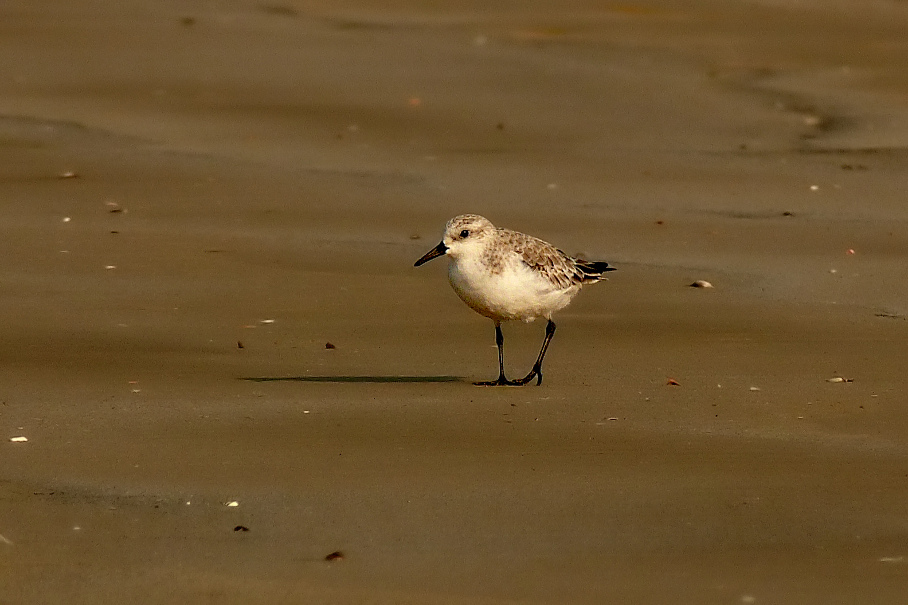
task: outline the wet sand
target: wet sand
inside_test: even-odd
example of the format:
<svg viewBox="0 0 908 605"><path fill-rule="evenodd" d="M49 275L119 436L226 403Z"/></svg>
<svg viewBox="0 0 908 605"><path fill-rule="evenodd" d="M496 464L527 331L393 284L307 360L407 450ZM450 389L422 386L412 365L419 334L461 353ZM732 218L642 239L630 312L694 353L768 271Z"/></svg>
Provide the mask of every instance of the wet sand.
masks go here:
<svg viewBox="0 0 908 605"><path fill-rule="evenodd" d="M555 10L542 3L431 3L77 2L13 3L0 10L0 230L0 361L0 603L152 603L903 603L908 590L908 424L904 383L908 341L908 179L904 167L908 137L908 7L898 2L571 2ZM470 384L497 372L492 323L467 310L448 287L443 259L414 270L412 262L436 243L446 219L470 211L619 268L561 313L540 388L481 389ZM506 360L513 376L529 369L544 331L540 322L505 326ZM714 289L689 288L699 278Z"/></svg>

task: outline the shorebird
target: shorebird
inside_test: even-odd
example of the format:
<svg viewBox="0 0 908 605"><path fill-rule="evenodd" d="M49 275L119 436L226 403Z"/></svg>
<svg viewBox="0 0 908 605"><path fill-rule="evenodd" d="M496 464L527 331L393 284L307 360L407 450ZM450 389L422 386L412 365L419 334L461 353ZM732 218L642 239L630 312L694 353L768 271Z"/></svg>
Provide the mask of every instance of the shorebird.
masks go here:
<svg viewBox="0 0 908 605"><path fill-rule="evenodd" d="M487 218L473 214L463 214L448 221L441 242L414 263L417 267L435 258L446 255L450 258L449 281L455 292L470 308L493 321L499 357L499 376L495 381L473 383L479 386L522 386L536 378L539 386L542 382L542 363L556 327L551 315L567 306L583 285L602 280L605 272L615 270L607 262L582 260L571 257L547 242L525 234L494 226ZM547 321L544 340L536 361L528 375L521 379L511 380L506 378L504 368L502 322L512 320L532 321L543 316Z"/></svg>

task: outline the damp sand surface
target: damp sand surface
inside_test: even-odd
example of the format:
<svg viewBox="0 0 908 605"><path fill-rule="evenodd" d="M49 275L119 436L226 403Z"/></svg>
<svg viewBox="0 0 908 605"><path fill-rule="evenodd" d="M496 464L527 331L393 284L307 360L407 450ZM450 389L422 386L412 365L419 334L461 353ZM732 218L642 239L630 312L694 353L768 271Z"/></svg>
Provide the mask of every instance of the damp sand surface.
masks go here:
<svg viewBox="0 0 908 605"><path fill-rule="evenodd" d="M0 11L0 320L0 603L664 603L896 604L908 595L908 425L904 371L908 350L908 180L906 176L908 8L899 2L740 1L512 3L322 2L73 2L7 3ZM569 253L608 261L619 269L560 314L541 387L488 389L471 386L497 373L493 325L464 307L447 285L443 258L415 270L412 262L435 245L447 218L467 211L544 238ZM544 333L538 323L505 325L507 371L517 377L528 371Z"/></svg>

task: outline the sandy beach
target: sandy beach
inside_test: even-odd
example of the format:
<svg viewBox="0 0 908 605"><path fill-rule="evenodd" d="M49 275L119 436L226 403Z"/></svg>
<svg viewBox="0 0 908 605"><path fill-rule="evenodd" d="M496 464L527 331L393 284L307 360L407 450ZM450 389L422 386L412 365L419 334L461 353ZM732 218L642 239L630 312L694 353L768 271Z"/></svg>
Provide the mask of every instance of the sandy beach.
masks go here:
<svg viewBox="0 0 908 605"><path fill-rule="evenodd" d="M894 0L647 0L625 3L468 2L55 0L38 4L13 0L0 9L0 535L0 605L161 603L500 604L903 604L908 596L908 425L905 369L908 352L908 4ZM444 258L414 269L413 262L437 243L448 218L468 211L618 268L559 314L542 387L477 388L498 372L493 324L465 307L448 285ZM508 371L518 377L530 369L545 323L504 325Z"/></svg>

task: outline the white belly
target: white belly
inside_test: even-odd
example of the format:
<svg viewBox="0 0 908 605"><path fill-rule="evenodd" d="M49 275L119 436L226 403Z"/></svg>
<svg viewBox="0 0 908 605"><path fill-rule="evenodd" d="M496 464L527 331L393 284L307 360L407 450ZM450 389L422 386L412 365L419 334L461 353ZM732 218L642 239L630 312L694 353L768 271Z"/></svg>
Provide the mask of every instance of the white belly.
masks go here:
<svg viewBox="0 0 908 605"><path fill-rule="evenodd" d="M567 306L580 287L576 284L566 289L561 289L525 265L516 263L506 266L501 273L492 274L482 265L463 258L449 265L449 280L454 290L465 303L478 313L497 321L518 320L529 322L539 317L550 318L553 313Z"/></svg>

